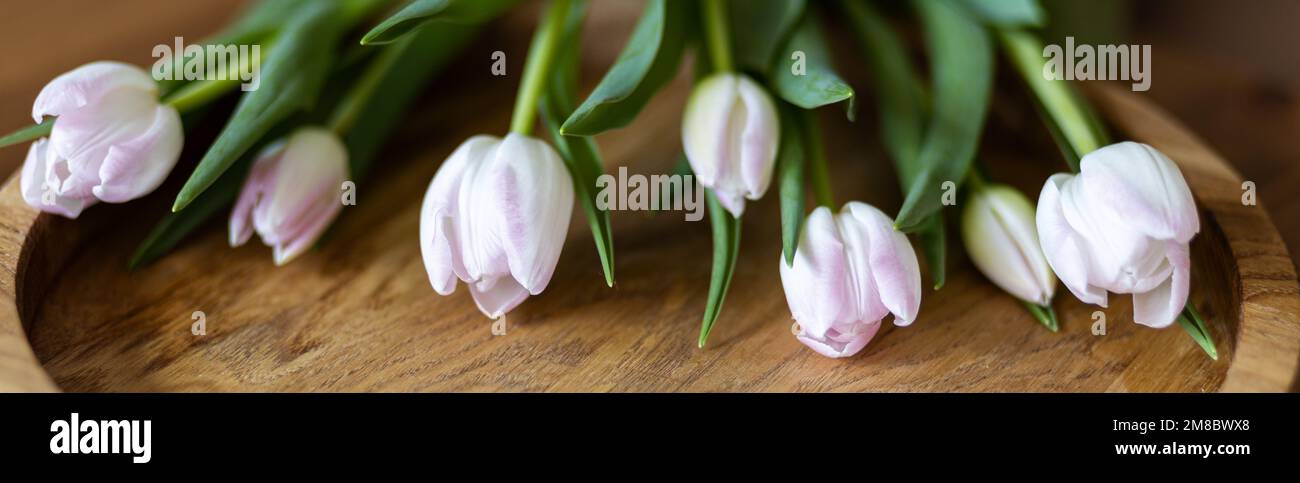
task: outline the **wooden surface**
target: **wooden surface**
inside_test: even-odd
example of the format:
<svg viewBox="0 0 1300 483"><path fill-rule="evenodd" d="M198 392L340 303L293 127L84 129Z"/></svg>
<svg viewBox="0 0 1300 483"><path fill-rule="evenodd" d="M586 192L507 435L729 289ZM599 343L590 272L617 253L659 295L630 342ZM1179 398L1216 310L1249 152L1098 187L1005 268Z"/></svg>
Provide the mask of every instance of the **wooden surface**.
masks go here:
<svg viewBox="0 0 1300 483"><path fill-rule="evenodd" d="M823 359L794 340L777 273L780 246L777 207L772 198L747 209L740 262L730 296L707 349L693 346L708 280L710 244L707 222L687 223L678 215L615 214L618 286L604 288L589 231L578 211L552 285L510 315L508 334L494 337L463 288L451 297L438 297L428 286L417 241L419 199L442 158L470 134L504 132L516 79L488 76L490 51L504 49L516 72L522 64L528 17L516 14L468 52L459 69L438 82L383 155L381 173L359 189L358 205L348 209L324 247L283 268L273 268L266 247L226 248L223 220L218 220L173 255L142 271L125 272L126 257L175 192L174 182L143 202L120 207L98 207L76 222L38 215L21 203L12 179L0 196L0 390L137 391L407 391L462 390L489 391L1158 391L1285 390L1293 385L1300 358L1300 307L1293 265L1263 206L1241 207L1238 174L1183 128L1133 95L1100 90L1098 100L1116 127L1167 152L1182 165L1205 214L1202 234L1194 241L1194 290L1220 342L1220 361L1210 361L1180 329L1152 330L1132 324L1128 297L1113 297L1106 337L1089 334L1094 308L1082 305L1061 288L1056 303L1064 329L1057 335L1040 328L1012 299L989 285L955 249L948 288L924 294L921 316L911 328L886 328L861 355L847 360ZM823 120L838 195L895 210L900 197L867 115L855 125L829 110ZM678 123L687 86L685 74L657 98L633 126L598 138L608 167L628 166L633 173L665 172L676 159ZM985 154L995 177L1035 194L1058 157L1015 96L1003 96L992 121ZM590 81L617 52L638 8L630 2L595 2L584 71ZM190 335L193 311L207 313L207 336ZM862 72L849 67L851 81L864 86ZM203 147L188 143L186 158L193 158Z"/></svg>

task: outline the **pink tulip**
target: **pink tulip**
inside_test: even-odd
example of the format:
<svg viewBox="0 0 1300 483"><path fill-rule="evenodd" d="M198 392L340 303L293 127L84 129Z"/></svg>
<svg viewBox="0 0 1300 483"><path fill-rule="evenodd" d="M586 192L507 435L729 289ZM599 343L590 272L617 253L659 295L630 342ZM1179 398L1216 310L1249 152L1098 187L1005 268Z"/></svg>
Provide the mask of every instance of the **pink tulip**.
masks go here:
<svg viewBox="0 0 1300 483"><path fill-rule="evenodd" d="M174 108L159 103L157 85L143 69L116 62L95 62L75 69L56 78L44 87L33 105L33 120L40 122L47 116L58 116L49 139L42 138L32 144L21 173L20 186L25 201L34 208L72 218L78 217L82 210L98 201L121 203L148 195L162 183L179 158L183 142L183 131L179 115Z"/></svg>
<svg viewBox="0 0 1300 483"><path fill-rule="evenodd" d="M424 264L433 287L440 295L450 295L455 290L457 278L466 283L479 309L490 318L499 318L516 307L531 295L540 294L550 281L566 237L574 198L572 182L560 157L547 142L513 132L504 139L488 136L475 136L463 143L440 167L425 195L420 220L420 240Z"/></svg>
<svg viewBox="0 0 1300 483"><path fill-rule="evenodd" d="M1149 145L1125 142L1100 149L1084 157L1079 175L1058 174L1051 177L1041 191L1037 214L1037 229L1047 260L1062 282L1083 302L1106 307L1108 292L1134 295L1134 321L1159 329L1172 324L1187 303L1190 274L1189 242L1199 230L1198 212L1190 191L1177 166L1167 157Z"/></svg>
<svg viewBox="0 0 1300 483"><path fill-rule="evenodd" d="M755 200L761 198L768 188L773 174L780 133L780 127L774 102L762 86L744 75L720 72L699 82L688 101L682 125L682 139L685 153L698 181L704 186L713 189L720 204L735 216L742 216L746 199Z"/></svg>
<svg viewBox="0 0 1300 483"><path fill-rule="evenodd" d="M342 185L347 175L348 154L345 146L333 132L319 128L304 128L298 130L285 141L278 142L264 149L258 156L245 182L230 218L229 231L231 247L246 244L255 230L266 245L273 247L273 255L276 265L283 265L303 253L319 238L342 209Z"/></svg>
<svg viewBox="0 0 1300 483"><path fill-rule="evenodd" d="M882 318L893 312L895 325L905 326L914 321L919 310L921 291L919 267L915 253L905 236L894 229L892 219L874 207L860 202L850 202L834 215L828 207L820 207L813 211L803 229L792 268L781 258L780 275L790 310L799 327L798 340L823 355L835 358L852 356L864 348L879 329Z"/></svg>

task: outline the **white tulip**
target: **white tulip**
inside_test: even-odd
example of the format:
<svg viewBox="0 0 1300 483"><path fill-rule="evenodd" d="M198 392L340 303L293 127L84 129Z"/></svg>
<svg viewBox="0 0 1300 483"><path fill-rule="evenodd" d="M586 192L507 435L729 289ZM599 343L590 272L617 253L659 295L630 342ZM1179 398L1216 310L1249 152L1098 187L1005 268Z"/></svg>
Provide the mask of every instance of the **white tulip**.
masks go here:
<svg viewBox="0 0 1300 483"><path fill-rule="evenodd" d="M757 83L742 74L719 73L702 80L696 86L687 104L682 125L682 139L685 153L698 181L704 186L713 189L720 204L736 217L743 214L746 199L755 200L761 198L768 188L774 171L780 133L780 127L775 105L769 94Z"/></svg>
<svg viewBox="0 0 1300 483"><path fill-rule="evenodd" d="M1107 292L1133 294L1135 322L1157 328L1166 327L1175 321L1187 302L1190 278L1189 242L1199 230L1199 217L1192 195L1176 164L1151 146L1132 142L1125 142L1100 149L1082 158L1080 175L1058 174L1051 177L1043 188L1038 204L1037 225L1043 250L1050 265L1066 286L1084 303L1107 306Z"/></svg>
<svg viewBox="0 0 1300 483"><path fill-rule="evenodd" d="M348 155L346 147L333 132L318 128L298 129L287 141L279 141L264 149L258 156L244 184L230 218L229 227L230 244L237 247L246 243L255 230L265 244L274 248L273 255L276 265L283 265L304 252L321 236L342 209L341 186L348 173Z"/></svg>
<svg viewBox="0 0 1300 483"><path fill-rule="evenodd" d="M119 62L96 62L79 67L58 77L44 87L33 105L33 119L39 123L47 116L57 116L50 138L38 140L31 146L21 173L20 186L25 201L34 208L75 219L86 207L99 201L121 203L148 195L163 182L178 160L183 142L183 131L179 115L175 109L159 102L157 85L145 70Z"/></svg>
<svg viewBox="0 0 1300 483"><path fill-rule="evenodd" d="M988 185L976 189L967 201L962 215L962 237L971 260L980 271L996 285L1018 299L1042 306L1050 306L1056 287L1056 280L1041 248L1035 224L1035 210L1029 199L1013 188L1002 185Z"/></svg>
<svg viewBox="0 0 1300 483"><path fill-rule="evenodd" d="M420 240L424 264L433 287L441 296L453 293L458 279L466 283L479 309L490 318L499 318L523 302L528 296L540 294L550 281L566 238L574 197L572 182L560 157L547 142L512 132L504 139L488 136L476 136L463 143L441 166L426 192L420 218Z"/></svg>

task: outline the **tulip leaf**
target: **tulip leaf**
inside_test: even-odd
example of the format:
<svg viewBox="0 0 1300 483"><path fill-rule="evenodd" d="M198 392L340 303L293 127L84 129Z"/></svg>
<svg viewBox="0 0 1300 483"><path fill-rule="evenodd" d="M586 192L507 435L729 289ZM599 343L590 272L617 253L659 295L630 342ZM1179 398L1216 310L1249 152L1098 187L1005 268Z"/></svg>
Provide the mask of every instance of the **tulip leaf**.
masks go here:
<svg viewBox="0 0 1300 483"><path fill-rule="evenodd" d="M1046 15L1038 0L961 0L962 4L985 23L991 26L1002 27L1041 27L1045 23Z"/></svg>
<svg viewBox="0 0 1300 483"><path fill-rule="evenodd" d="M608 130L625 126L633 120L655 93L671 80L676 73L685 47L687 14L685 0L652 0L648 4L631 37L618 58L592 93L563 124L562 133L566 135L591 136Z"/></svg>
<svg viewBox="0 0 1300 483"><path fill-rule="evenodd" d="M732 280L738 257L741 237L741 219L732 215L718 201L713 191L709 188L705 191L713 237L713 258L710 285L698 343L699 348L704 346L722 309L724 300Z"/></svg>
<svg viewBox="0 0 1300 483"><path fill-rule="evenodd" d="M431 22L445 22L461 24L480 24L492 20L516 4L519 0L415 0L393 15L383 21L362 37L361 44L368 45L391 43L412 30Z"/></svg>
<svg viewBox="0 0 1300 483"><path fill-rule="evenodd" d="M1218 353L1213 340L1212 334L1198 311L1195 309L1194 304L1189 301L1180 315L1177 320L1180 325L1213 360L1218 360Z"/></svg>
<svg viewBox="0 0 1300 483"><path fill-rule="evenodd" d="M244 95L224 129L202 159L181 190L173 207L173 211L179 211L191 203L273 127L293 114L309 110L315 103L328 73L333 49L344 28L338 17L339 10L334 2L309 2L297 11L297 15L289 21L273 43L274 54L263 62L260 88Z"/></svg>
<svg viewBox="0 0 1300 483"><path fill-rule="evenodd" d="M777 156L777 173L779 186L783 252L787 265L792 266L799 242L800 233L806 214L805 153L803 143L803 136L798 135L803 129L788 106L781 106L781 132L787 134L782 136Z"/></svg>
<svg viewBox="0 0 1300 483"><path fill-rule="evenodd" d="M917 163L927 115L925 93L919 76L908 59L908 52L901 38L870 2L846 1L842 3L846 10L862 51L866 53L869 69L875 76L873 84L879 109L878 115L884 147L892 160L901 184L905 189L913 184L920 171ZM944 285L946 278L946 236L942 213L935 213L923 222L917 233L920 245L936 290Z"/></svg>
<svg viewBox="0 0 1300 483"><path fill-rule="evenodd" d="M847 116L852 121L855 115L855 90L834 71L829 51L815 16L810 9L795 28L789 39L774 58L769 73L769 78L776 93L786 101L804 109L813 109L847 100Z"/></svg>
<svg viewBox="0 0 1300 483"><path fill-rule="evenodd" d="M769 70L778 49L786 40L788 35L804 14L807 0L730 0L729 5L732 46L735 58L736 68L750 72L766 74Z"/></svg>
<svg viewBox="0 0 1300 483"><path fill-rule="evenodd" d="M894 223L903 231L913 232L925 225L927 218L939 212L944 204L943 199L961 184L973 163L988 111L993 81L993 48L988 34L983 27L950 2L940 1L914 0L913 4L922 20L931 60L933 107L924 140L916 161L917 175L911 183L904 203Z"/></svg>
<svg viewBox="0 0 1300 483"><path fill-rule="evenodd" d="M1020 301L1029 313L1050 331L1054 333L1059 332L1059 323L1058 318L1053 307L1049 305L1045 306L1030 302Z"/></svg>
<svg viewBox="0 0 1300 483"><path fill-rule="evenodd" d="M146 237L136 250L128 263L128 269L134 270L154 262L172 250L190 234L204 225L212 218L230 206L238 195L254 156L250 153L225 172L212 187L204 192L195 199L190 208L179 212L167 213Z"/></svg>
<svg viewBox="0 0 1300 483"><path fill-rule="evenodd" d="M603 166L597 146L591 137L563 136L561 127L574 111L577 95L579 58L581 43L581 25L587 2L574 2L567 17L560 49L548 83L548 88L542 100L542 117L571 176L577 199L587 217L601 262L606 284L611 287L615 284L614 263L614 248L610 212L599 208L596 203L597 178L603 174Z"/></svg>
<svg viewBox="0 0 1300 483"><path fill-rule="evenodd" d="M3 148L48 136L52 131L56 118L52 117L47 117L43 122L20 129L4 136L0 138L0 148Z"/></svg>
<svg viewBox="0 0 1300 483"><path fill-rule="evenodd" d="M418 34L393 45L381 48L381 55L371 58L364 75L352 83L341 105L355 104L359 106L355 120L341 137L348 150L352 182L360 182L368 172L375 156L432 75L447 65L474 37L479 29L470 26L446 25L438 28L424 29ZM170 251L187 236L232 204L242 186L248 168L260 147L250 151L187 209L170 214L159 223L137 250L130 263L130 268L135 269L151 263ZM263 143L276 140L291 133L303 116L298 116L277 126L263 138Z"/></svg>

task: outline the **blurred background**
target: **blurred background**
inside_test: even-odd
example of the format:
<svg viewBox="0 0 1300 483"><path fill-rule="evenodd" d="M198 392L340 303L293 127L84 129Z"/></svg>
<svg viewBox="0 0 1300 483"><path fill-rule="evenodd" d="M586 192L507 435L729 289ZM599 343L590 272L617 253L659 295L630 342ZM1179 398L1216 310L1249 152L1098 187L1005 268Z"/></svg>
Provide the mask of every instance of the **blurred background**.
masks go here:
<svg viewBox="0 0 1300 483"><path fill-rule="evenodd" d="M1175 115L1224 155L1246 179L1257 183L1260 201L1269 211L1293 254L1300 253L1300 172L1300 58L1295 50L1300 44L1300 31L1293 26L1300 17L1300 0L1045 0L1055 24L1049 35L1073 35L1089 42L1152 44L1152 88L1143 94ZM149 66L151 48L179 34L195 41L210 33L238 11L243 0L48 0L40 1L6 0L0 30L0 129L6 132L31 124L30 105L43 85L55 76L90 60L113 59ZM27 149L13 146L0 151L0 176L8 176L20 165ZM616 9L635 17L641 2L634 0L592 0L625 4ZM613 49L621 48L622 39L604 44Z"/></svg>

